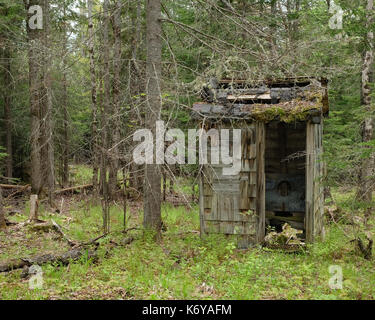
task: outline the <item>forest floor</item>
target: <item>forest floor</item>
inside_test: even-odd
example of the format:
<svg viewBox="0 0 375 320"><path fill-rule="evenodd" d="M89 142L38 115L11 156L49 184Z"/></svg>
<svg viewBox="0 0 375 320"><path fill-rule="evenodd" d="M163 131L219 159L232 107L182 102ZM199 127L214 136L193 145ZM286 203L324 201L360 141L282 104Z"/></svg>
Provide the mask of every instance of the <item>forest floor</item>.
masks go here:
<svg viewBox="0 0 375 320"><path fill-rule="evenodd" d="M375 299L375 264L356 255L353 244L345 236L343 230L348 226L335 224L327 227L326 241L310 245L302 252L294 254L258 247L246 250L237 250L235 244L221 236L210 236L204 239L200 239L198 206L173 205L167 202L163 206L162 214L166 228L161 241L156 243L139 228L123 233L123 217L122 204L114 204L111 209L111 234L101 240L97 251L99 260L93 261L84 257L66 266L55 264L43 265L43 288L30 290L29 280L21 278L22 269L0 274L0 300L5 299ZM41 205L41 219L48 221L54 219L71 239L84 242L102 234L102 214L100 201L79 194L64 198L61 213L51 213ZM36 231L19 223L0 232L0 264L13 258L25 258L46 253L66 252L70 248L66 241L53 232ZM142 222L142 205L140 201L129 202L127 217L127 228L140 227ZM328 282L332 276L328 268L333 265L341 267L343 272L343 289L331 290ZM29 207L26 201L26 206L8 218L14 222L26 222ZM61 204L63 200L59 198L56 202ZM348 196L341 201L347 201Z"/></svg>

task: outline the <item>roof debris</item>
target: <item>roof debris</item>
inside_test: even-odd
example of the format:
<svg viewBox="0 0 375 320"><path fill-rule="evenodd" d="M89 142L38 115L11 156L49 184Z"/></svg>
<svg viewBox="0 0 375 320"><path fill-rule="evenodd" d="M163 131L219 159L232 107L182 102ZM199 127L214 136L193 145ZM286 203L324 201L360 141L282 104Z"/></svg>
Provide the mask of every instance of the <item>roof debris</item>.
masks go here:
<svg viewBox="0 0 375 320"><path fill-rule="evenodd" d="M250 84L243 80L223 80L219 81L211 79L208 85L203 88L202 93L202 97L205 102L196 103L193 107L193 115L196 119L204 117L214 119L249 119L266 122L277 120L288 123L298 121L306 121L314 117L319 117L327 115L329 110L327 87L327 81L305 78L288 78L288 79L259 82Z"/></svg>

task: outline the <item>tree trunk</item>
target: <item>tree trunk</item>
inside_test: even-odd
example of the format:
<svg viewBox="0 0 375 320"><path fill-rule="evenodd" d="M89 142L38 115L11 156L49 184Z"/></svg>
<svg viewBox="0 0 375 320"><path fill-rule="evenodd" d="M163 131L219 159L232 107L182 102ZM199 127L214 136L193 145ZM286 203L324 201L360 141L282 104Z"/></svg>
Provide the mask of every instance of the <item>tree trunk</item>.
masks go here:
<svg viewBox="0 0 375 320"><path fill-rule="evenodd" d="M66 73L64 70L63 79L63 146L62 165L63 169L62 176L62 183L64 187L68 186L69 184L69 122L68 109L67 82L67 78Z"/></svg>
<svg viewBox="0 0 375 320"><path fill-rule="evenodd" d="M108 181L107 177L108 155L108 148L111 134L108 118L110 116L109 112L110 108L110 88L109 47L109 39L108 41L109 33L109 13L108 15L109 9L108 0L104 0L103 9L104 13L103 36L103 74L104 92L102 116L102 123L104 135L103 134L102 151L102 159L101 174L103 198L102 204L103 210L103 224L104 232L108 234L110 227L110 218L109 199L112 195L109 195Z"/></svg>
<svg viewBox="0 0 375 320"><path fill-rule="evenodd" d="M63 111L63 133L62 138L63 142L62 167L62 183L63 187L67 187L69 183L69 125L68 104L67 79L67 74L66 70L67 66L67 62L66 61L68 52L67 47L68 43L67 34L67 25L68 24L64 23L63 46L63 95L62 99ZM63 4L63 11L64 17L66 14L66 6L67 5Z"/></svg>
<svg viewBox="0 0 375 320"><path fill-rule="evenodd" d="M92 128L93 150L93 184L94 192L98 194L98 165L99 161L98 142L98 134L97 105L97 90L96 83L95 62L94 45L95 41L93 29L93 22L92 15L93 17L92 8L92 0L87 0L88 12L88 27L89 43L88 41L90 60L91 89L92 118Z"/></svg>
<svg viewBox="0 0 375 320"><path fill-rule="evenodd" d="M31 157L31 182L32 194L40 194L41 188L41 158L39 141L40 137L40 118L41 114L40 105L40 97L42 74L42 52L41 50L42 46L43 30L37 29L31 29L28 23L26 22L27 29L28 41L29 81L30 108L31 118L31 131L30 135ZM36 5L43 6L42 0L30 0L29 2L25 1L26 7L26 12L28 12L29 7ZM27 22L28 22L32 15L28 13L27 18Z"/></svg>
<svg viewBox="0 0 375 320"><path fill-rule="evenodd" d="M11 99L12 91L11 68L11 55L9 45L7 42L3 50L4 72L4 114L5 130L6 150L7 156L5 160L6 170L5 174L7 178L12 178L13 174L13 161L12 152L13 154L12 145L12 122L11 111L12 97Z"/></svg>
<svg viewBox="0 0 375 320"><path fill-rule="evenodd" d="M368 31L366 39L366 46L367 48L364 56L361 81L362 87L362 103L368 115L362 125L362 142L367 143L371 141L373 137L373 131L374 121L372 113L373 113L371 106L371 95L370 80L371 68L374 62L374 34L372 31ZM372 199L372 192L373 190L372 181L374 161L374 154L371 154L368 158L363 161L360 174L359 188L357 194L357 199L369 203L365 213L368 218L372 210L370 206ZM370 29L373 22L373 8L374 10L373 0L368 0L367 7L366 28Z"/></svg>
<svg viewBox="0 0 375 320"><path fill-rule="evenodd" d="M112 97L113 101L112 108L111 126L112 134L112 142L109 179L109 195L113 198L117 189L117 179L119 166L119 162L120 124L121 115L120 106L120 91L121 81L120 77L121 65L121 1L116 1L114 10L113 11L113 33L114 37L113 60L113 86Z"/></svg>
<svg viewBox="0 0 375 320"><path fill-rule="evenodd" d="M141 39L141 25L142 15L141 0L136 0L137 4L132 15L132 29L131 52L131 63L129 69L130 91L130 99L132 107L132 111L130 115L131 119L138 127L144 128L144 119L142 115L142 110L138 107L143 104L144 97L139 94L145 91L144 80L144 76L142 73L142 69L138 62L138 55ZM142 193L144 184L143 179L144 166L133 163L131 164L132 186L133 188ZM138 96L136 100L133 99L134 96ZM134 143L133 148L138 144Z"/></svg>
<svg viewBox="0 0 375 320"><path fill-rule="evenodd" d="M3 207L2 189L0 186L0 230L6 228L5 213Z"/></svg>
<svg viewBox="0 0 375 320"><path fill-rule="evenodd" d="M155 137L156 120L160 119L161 107L161 65L162 61L161 54L162 45L161 32L161 0L147 0L147 51L147 65L146 69L147 75L147 83L146 92L147 96L146 113L146 126L153 131ZM145 171L144 204L144 224L145 228L156 230L158 236L160 236L161 230L161 180L160 165L156 164L145 164Z"/></svg>
<svg viewBox="0 0 375 320"><path fill-rule="evenodd" d="M163 168L163 178L162 176L163 180L163 200L164 202L166 201L166 197L167 181L167 169L165 168Z"/></svg>
<svg viewBox="0 0 375 320"><path fill-rule="evenodd" d="M54 198L55 182L54 159L54 152L53 129L53 111L52 94L51 71L51 62L49 34L49 0L44 0L44 44L45 48L44 59L45 60L44 81L45 97L44 101L45 105L43 109L45 110L45 115L43 119L45 122L44 140L46 144L42 146L42 151L45 146L47 150L43 153L46 158L44 163L46 163L45 172L46 181L48 186L48 192L49 204L53 207Z"/></svg>

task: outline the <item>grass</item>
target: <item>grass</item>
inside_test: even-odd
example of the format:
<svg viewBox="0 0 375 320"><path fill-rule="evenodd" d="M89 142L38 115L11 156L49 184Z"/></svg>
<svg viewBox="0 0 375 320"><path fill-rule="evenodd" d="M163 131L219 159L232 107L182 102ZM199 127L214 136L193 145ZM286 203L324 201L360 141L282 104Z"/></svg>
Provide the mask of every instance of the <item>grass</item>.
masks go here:
<svg viewBox="0 0 375 320"><path fill-rule="evenodd" d="M91 167L87 165L77 164L73 164L75 165L69 165L69 176L70 174L69 180L72 186L89 184L92 183L92 167Z"/></svg>
<svg viewBox="0 0 375 320"><path fill-rule="evenodd" d="M375 270L373 261L367 261L355 255L351 247L339 228L333 226L329 227L326 241L310 246L306 252L298 254L291 254L263 249L259 247L247 250L237 250L232 242L223 236L213 235L201 240L199 236L199 218L197 205L190 210L165 204L162 213L167 229L159 243L152 242L150 235L140 230L135 230L128 234L136 239L129 245L121 245L125 236L121 233L123 218L121 208L115 206L111 207L111 218L112 232L111 236L102 240L98 250L99 260L96 264L84 258L68 266L50 265L43 266L43 290L29 290L28 281L20 278L21 270L0 274L0 299L375 299ZM0 234L0 262L16 257L26 257L47 252L61 252L69 249L65 242L52 233L36 233L26 228L18 231L9 230ZM48 220L52 218L60 224L71 238L82 241L93 238L101 233L101 207L91 199L83 201L73 201L69 211L61 215L43 212L42 219ZM339 265L343 271L343 290L331 290L328 284L331 275L328 268L332 265ZM128 213L129 227L142 225L142 212L138 204L133 203ZM13 216L11 220L20 221L25 220L24 215Z"/></svg>

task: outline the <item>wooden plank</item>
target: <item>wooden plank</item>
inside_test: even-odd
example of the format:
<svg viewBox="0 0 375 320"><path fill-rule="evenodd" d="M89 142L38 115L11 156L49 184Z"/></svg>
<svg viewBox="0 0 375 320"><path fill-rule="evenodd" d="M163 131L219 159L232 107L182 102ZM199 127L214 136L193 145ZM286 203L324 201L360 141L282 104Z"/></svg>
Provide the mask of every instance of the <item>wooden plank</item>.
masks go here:
<svg viewBox="0 0 375 320"><path fill-rule="evenodd" d="M219 233L220 231L220 222L218 221L205 221L205 230L204 230L206 234L209 233Z"/></svg>
<svg viewBox="0 0 375 320"><path fill-rule="evenodd" d="M315 125L309 122L308 121L306 129L306 178L306 241L311 243L314 239L314 208L313 204L314 200L314 169L315 161L314 132L315 134L314 127Z"/></svg>
<svg viewBox="0 0 375 320"><path fill-rule="evenodd" d="M257 197L256 211L257 215L257 226L256 239L257 243L261 243L264 241L265 233L265 135L266 135L264 123L258 122L256 132L257 158L257 193L256 197Z"/></svg>
<svg viewBox="0 0 375 320"><path fill-rule="evenodd" d="M250 184L248 190L248 197L251 198L256 198L257 196L258 189L257 191L257 185L253 184Z"/></svg>
<svg viewBox="0 0 375 320"><path fill-rule="evenodd" d="M225 194L238 195L240 192L240 181L239 179L233 180L228 179L227 181L219 180L213 182L213 193L220 194Z"/></svg>
<svg viewBox="0 0 375 320"><path fill-rule="evenodd" d="M314 227L315 225L314 234L314 238L320 237L324 238L324 190L322 182L323 174L324 174L322 158L323 147L322 143L323 139L323 128L322 124L315 124L315 146L316 156L314 170L314 179L315 183L314 198Z"/></svg>
<svg viewBox="0 0 375 320"><path fill-rule="evenodd" d="M274 213L270 214L271 213L267 211L266 214L266 218L269 219L273 219L288 222L304 222L304 216L292 216L284 217L275 215Z"/></svg>
<svg viewBox="0 0 375 320"><path fill-rule="evenodd" d="M256 211L256 202L257 204L256 198L249 198L249 204L250 210Z"/></svg>
<svg viewBox="0 0 375 320"><path fill-rule="evenodd" d="M226 97L229 101L246 100L271 100L271 94L269 93L265 93L267 94L253 95L248 95L250 94L244 95L236 95L230 94Z"/></svg>
<svg viewBox="0 0 375 320"><path fill-rule="evenodd" d="M249 210L250 208L250 203L248 187L249 189L249 181L247 180L243 180L241 181L240 182L240 202L239 209L242 210Z"/></svg>
<svg viewBox="0 0 375 320"><path fill-rule="evenodd" d="M212 196L204 196L204 209L212 209Z"/></svg>
<svg viewBox="0 0 375 320"><path fill-rule="evenodd" d="M255 172L250 172L249 177L249 183L252 184L256 184L257 180L257 173Z"/></svg>
<svg viewBox="0 0 375 320"><path fill-rule="evenodd" d="M218 212L219 220L222 221L233 221L234 219L234 204L233 197L222 194L218 198Z"/></svg>
<svg viewBox="0 0 375 320"><path fill-rule="evenodd" d="M203 237L205 236L204 213L205 215L204 204L204 196L203 183L204 179L203 172L202 172L199 178L199 199L200 217L200 236Z"/></svg>
<svg viewBox="0 0 375 320"><path fill-rule="evenodd" d="M257 152L256 144L251 144L250 147L249 159L255 159L256 157L256 150Z"/></svg>
<svg viewBox="0 0 375 320"><path fill-rule="evenodd" d="M206 227L206 232L211 233L219 233L229 235L249 235L256 236L256 219L252 219L248 222L228 221L205 221Z"/></svg>
<svg viewBox="0 0 375 320"><path fill-rule="evenodd" d="M205 183L204 182L203 187L204 196L212 196L213 191L212 190L212 186L210 184L206 183Z"/></svg>

